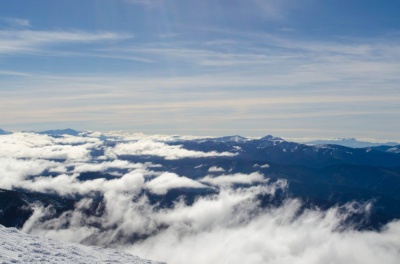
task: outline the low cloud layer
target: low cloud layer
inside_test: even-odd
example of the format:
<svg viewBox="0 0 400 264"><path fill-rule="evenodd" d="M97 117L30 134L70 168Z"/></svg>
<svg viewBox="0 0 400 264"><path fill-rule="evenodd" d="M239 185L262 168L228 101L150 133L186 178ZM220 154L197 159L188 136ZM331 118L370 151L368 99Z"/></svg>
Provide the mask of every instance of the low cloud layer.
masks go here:
<svg viewBox="0 0 400 264"><path fill-rule="evenodd" d="M223 185L242 184L246 184L261 183L266 181L264 176L261 174L256 172L254 173L249 174L251 175L236 173L238 174L228 175L222 175L217 177L209 176L204 177L201 181L202 182L208 183L214 185Z"/></svg>
<svg viewBox="0 0 400 264"><path fill-rule="evenodd" d="M220 167L213 166L209 168L208 171L209 172L224 172L225 170L224 169Z"/></svg>
<svg viewBox="0 0 400 264"><path fill-rule="evenodd" d="M27 159L51 159L74 160L90 160L90 151L100 146L101 143L99 139L95 138L87 138L67 136L60 138L54 138L47 135L42 135L31 133L16 133L9 135L0 136L0 157L26 158Z"/></svg>
<svg viewBox="0 0 400 264"><path fill-rule="evenodd" d="M316 210L307 211L299 216L295 216L300 205L299 201L293 200L276 209L263 211L258 214L243 206L233 214L223 210L212 217L206 228L202 229L194 227L183 231L178 227L172 228L138 244L124 248L137 254L154 258L156 256L171 263L195 263L274 263L278 264L301 263L308 264L331 263L339 264L344 263L397 263L400 256L399 248L400 222L390 223L383 232L379 233L370 231L362 232L357 232L350 230L342 232L334 232L335 228L345 216L338 214L336 207L325 212Z"/></svg>
<svg viewBox="0 0 400 264"><path fill-rule="evenodd" d="M54 137L29 133L18 133L0 137L0 188L9 189L22 188L29 190L71 197L82 196L72 210L57 215L51 206L33 205L34 213L21 229L25 232L78 243L116 247L145 258L175 263L248 263L252 264L319 263L394 263L400 259L400 221L391 222L380 231L356 231L347 221L354 213L367 214L372 207L350 203L325 210L319 209L304 209L302 200L285 198L278 206L262 206L262 199L273 200L276 196L277 191L286 192L288 183L283 180L271 181L255 167L254 172L247 174L229 174L217 166L210 166L211 171L225 174L207 175L207 168L202 177L195 178L170 172L161 165L149 162L139 163L120 159L118 155L153 155L169 160L188 158L222 156L229 157L234 153L203 152L190 150L152 140L129 140L125 137L113 138L108 141L95 137L71 136ZM152 202L149 195L161 196L160 201L167 198L170 190L193 190L194 194L206 191L201 195L197 195L190 203L183 197L173 200L171 206L162 206L157 202ZM96 173L100 178L85 178L87 173ZM204 167L193 165L193 171ZM261 168L269 168L265 163Z"/></svg>
<svg viewBox="0 0 400 264"><path fill-rule="evenodd" d="M147 183L146 182L146 187L152 192L156 194L158 194L165 195L169 189L180 188L206 188L208 187L194 180L192 180L186 177L180 177L177 175L173 173L163 173L163 174L152 180Z"/></svg>
<svg viewBox="0 0 400 264"><path fill-rule="evenodd" d="M129 143L120 143L116 145L113 149L108 149L108 155L116 154L117 155L147 155L158 156L163 157L167 159L192 158L208 157L227 156L234 156L236 153L224 152L220 153L215 151L207 152L196 151L184 149L180 146L174 145L168 145L164 143L147 140L138 140L140 141Z"/></svg>

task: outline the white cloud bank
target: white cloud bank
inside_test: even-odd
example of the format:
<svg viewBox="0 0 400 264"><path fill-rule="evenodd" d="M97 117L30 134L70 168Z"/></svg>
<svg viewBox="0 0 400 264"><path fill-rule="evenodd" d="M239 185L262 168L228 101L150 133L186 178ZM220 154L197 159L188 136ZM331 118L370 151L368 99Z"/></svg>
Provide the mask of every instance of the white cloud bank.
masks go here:
<svg viewBox="0 0 400 264"><path fill-rule="evenodd" d="M189 150L185 149L178 145L169 145L161 142L157 142L148 140L140 140L136 142L126 143L120 143L116 145L113 149L108 149L108 155L111 156L114 154L119 155L147 155L158 156L163 157L170 160L184 158L192 158L209 157L228 156L232 156L236 155L235 153L225 152L219 152L213 151L209 152L205 152Z"/></svg>
<svg viewBox="0 0 400 264"><path fill-rule="evenodd" d="M400 222L391 222L382 232L368 231L355 231L350 228L341 232L336 229L348 215L337 208L332 208L326 211L316 210L307 210L300 213L301 202L297 200L288 200L281 206L276 208L260 209L256 197L261 194L273 193L278 186L269 185L234 190L230 189L222 190L219 194L200 198L191 206L178 201L172 209L157 209L149 204L144 198L134 203L129 196L115 193L106 196L106 212L102 217L86 216L81 213L81 209L91 205L91 200L82 201L75 210L65 214L58 218L42 222L39 217L48 215L48 210L38 207L32 221L25 225L24 230L32 233L75 242L92 243L100 245L112 245L142 257L179 264L188 262L196 264L211 263L229 263L274 264L305 263L309 264L330 263L334 264L349 263L371 264L382 263L396 264L400 256L399 248ZM134 243L124 240L132 234L139 234L148 237ZM103 226L103 230L88 226L94 223ZM63 223L70 223L69 228L63 228ZM116 228L109 228L116 224Z"/></svg>
<svg viewBox="0 0 400 264"><path fill-rule="evenodd" d="M263 175L257 172L255 172L248 175L239 173L231 175L223 175L216 177L211 176L207 176L200 180L201 182L208 183L214 185L218 185L222 186L236 184L249 184L265 182L266 180Z"/></svg>
<svg viewBox="0 0 400 264"><path fill-rule="evenodd" d="M190 179L186 177L179 177L177 174L173 173L163 173L163 174L152 180L146 183L146 187L152 192L156 194L163 195L167 193L169 189L180 188L208 188L208 187L194 180Z"/></svg>
<svg viewBox="0 0 400 264"><path fill-rule="evenodd" d="M209 172L222 172L226 171L221 167L213 166L209 168L208 171Z"/></svg>
<svg viewBox="0 0 400 264"><path fill-rule="evenodd" d="M0 157L0 188L9 189L19 186L21 183L25 181L28 176L37 175L43 173L47 169L56 168L61 164L51 161L38 159L34 160L20 160L13 158L4 158Z"/></svg>
<svg viewBox="0 0 400 264"><path fill-rule="evenodd" d="M382 263L396 264L400 256L399 248L400 222L390 223L383 232L379 233L370 231L360 232L352 231L338 232L332 231L340 221L341 217L334 208L326 212L316 211L307 211L297 218L294 216L300 203L296 201L290 201L282 207L264 212L254 217L244 214L249 213L244 207L232 214L225 208L211 218L209 228L200 229L194 227L189 230L182 231L177 227L166 231L154 237L136 245L125 247L131 251L141 255L165 260L169 263L192 263L220 263L281 264L298 263L311 264L330 263L334 264L351 263L369 264ZM243 224L233 223L228 218L243 220ZM217 218L225 219L218 223Z"/></svg>
<svg viewBox="0 0 400 264"><path fill-rule="evenodd" d="M58 159L67 160L84 161L90 159L90 151L101 145L100 139L92 138L73 137L69 136L59 138L54 138L50 136L31 133L15 133L10 135L5 135L0 137L0 157L8 157L34 159Z"/></svg>
<svg viewBox="0 0 400 264"><path fill-rule="evenodd" d="M75 166L73 170L73 172L77 173L88 172L103 172L111 168L120 169L142 169L144 173L147 166L154 166L156 165L148 164L135 164L128 162L130 161L122 160L115 160L111 161L106 161L99 163L80 163L74 164Z"/></svg>

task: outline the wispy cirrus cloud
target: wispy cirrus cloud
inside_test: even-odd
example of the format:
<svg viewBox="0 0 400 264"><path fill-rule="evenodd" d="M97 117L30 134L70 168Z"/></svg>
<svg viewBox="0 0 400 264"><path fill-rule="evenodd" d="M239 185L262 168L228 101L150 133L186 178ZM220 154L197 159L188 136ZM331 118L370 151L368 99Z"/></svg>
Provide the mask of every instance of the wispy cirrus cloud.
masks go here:
<svg viewBox="0 0 400 264"><path fill-rule="evenodd" d="M129 4L133 4L142 5L148 7L154 7L161 4L165 2L165 0L121 0L124 2Z"/></svg>
<svg viewBox="0 0 400 264"><path fill-rule="evenodd" d="M12 76L23 77L27 77L32 76L32 74L24 72L12 71L0 71L0 75L7 76Z"/></svg>
<svg viewBox="0 0 400 264"><path fill-rule="evenodd" d="M248 2L253 5L254 5L254 9L265 16L269 19L274 20L282 20L286 19L290 9L291 10L294 8L299 6L299 2L291 0L282 0L284 1L276 0L271 0L267 1L259 0L252 0ZM303 5L307 4L305 0L302 4Z"/></svg>
<svg viewBox="0 0 400 264"><path fill-rule="evenodd" d="M0 30L0 54L28 53L34 51L41 51L41 48L50 46L52 45L69 43L70 44L76 44L89 43L102 42L115 41L127 39L132 37L132 35L112 32L101 32L95 33L79 31L47 31L25 30Z"/></svg>
<svg viewBox="0 0 400 264"><path fill-rule="evenodd" d="M31 26L31 22L30 21L26 19L16 18L2 18L1 20L2 20L8 24L9 26L16 27L29 27Z"/></svg>

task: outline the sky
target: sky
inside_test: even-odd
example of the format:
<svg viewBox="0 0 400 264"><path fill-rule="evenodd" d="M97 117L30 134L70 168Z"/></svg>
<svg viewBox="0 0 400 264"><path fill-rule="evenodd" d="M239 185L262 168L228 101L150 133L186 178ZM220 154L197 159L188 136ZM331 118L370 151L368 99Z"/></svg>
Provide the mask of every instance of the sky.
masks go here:
<svg viewBox="0 0 400 264"><path fill-rule="evenodd" d="M41 130L70 127L79 130L105 131L125 130L156 134L207 135L215 136L239 134L245 136L263 136L269 134L285 137L306 137L315 138L348 137L399 140L400 96L400 1L354 0L306 0L302 1L288 0L205 0L201 1L167 0L84 0L77 1L45 0L1 0L0 5L0 127L7 130Z"/></svg>

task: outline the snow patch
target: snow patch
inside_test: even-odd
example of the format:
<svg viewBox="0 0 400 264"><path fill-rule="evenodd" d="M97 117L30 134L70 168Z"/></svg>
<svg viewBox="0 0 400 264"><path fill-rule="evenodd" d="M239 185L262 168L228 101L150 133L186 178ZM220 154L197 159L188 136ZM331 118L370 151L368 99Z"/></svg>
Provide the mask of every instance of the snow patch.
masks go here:
<svg viewBox="0 0 400 264"><path fill-rule="evenodd" d="M127 253L116 250L97 247L90 247L82 245L62 242L47 238L29 235L23 233L14 228L6 228L0 224L0 260L4 263L78 263L121 263L144 264L153 264L162 263L143 259Z"/></svg>

